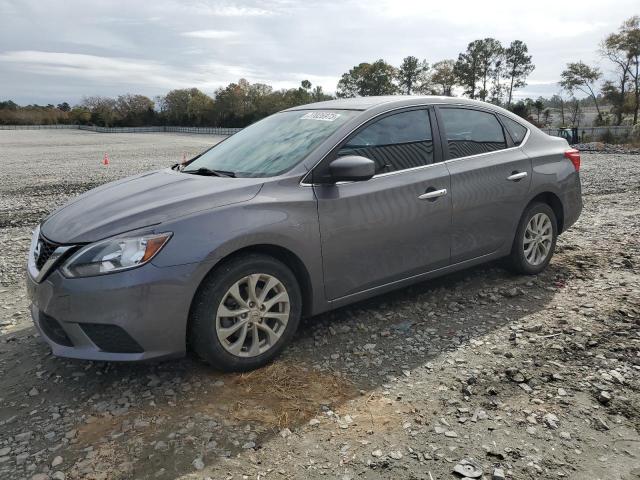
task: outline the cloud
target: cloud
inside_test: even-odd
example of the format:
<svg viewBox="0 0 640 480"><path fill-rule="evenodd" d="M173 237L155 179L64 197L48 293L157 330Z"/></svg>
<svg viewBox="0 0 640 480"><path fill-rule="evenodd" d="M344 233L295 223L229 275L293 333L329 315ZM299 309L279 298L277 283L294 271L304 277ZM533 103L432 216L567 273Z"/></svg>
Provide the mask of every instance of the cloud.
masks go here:
<svg viewBox="0 0 640 480"><path fill-rule="evenodd" d="M558 8L556 0L542 0L526 5L508 0L477 1L459 0L455 5L421 0L157 0L153 2L63 0L23 0L0 0L0 18L6 19L0 29L0 93L23 104L43 99L47 102L76 101L84 94L115 95L128 92L156 95L173 88L198 87L210 94L218 87L243 77L252 82L268 83L276 88L297 87L302 79L308 79L328 92L333 92L342 73L361 62L382 58L397 66L408 54L424 58L430 63L447 58L456 58L474 38L495 37L505 45L517 38L526 42L536 67L528 81L529 86L517 92L530 96L544 89L553 90L565 63L581 59L590 64L598 64L609 75L609 64L597 55L598 44L607 33L615 31L626 17L637 11L637 0L614 0L605 9L600 1L584 0L578 9Z"/></svg>
<svg viewBox="0 0 640 480"><path fill-rule="evenodd" d="M121 89L155 86L165 89L192 87L211 89L224 85L241 77L251 75L251 71L235 65L227 65L219 63L202 64L193 69L183 69L160 62L133 58L123 58L71 53L36 51L12 51L0 53L0 66L13 67L22 71L42 75L79 78L102 85L119 85Z"/></svg>
<svg viewBox="0 0 640 480"><path fill-rule="evenodd" d="M200 15L224 17L260 17L277 15L283 6L283 2L274 2L265 1L257 3L261 6L245 5L238 5L243 2L232 3L224 2L179 2L176 4L169 3L167 8L171 8L177 5L181 11L193 11Z"/></svg>
<svg viewBox="0 0 640 480"><path fill-rule="evenodd" d="M221 30L199 30L186 32L181 33L182 36L194 38L209 39L225 39L239 35L237 32Z"/></svg>

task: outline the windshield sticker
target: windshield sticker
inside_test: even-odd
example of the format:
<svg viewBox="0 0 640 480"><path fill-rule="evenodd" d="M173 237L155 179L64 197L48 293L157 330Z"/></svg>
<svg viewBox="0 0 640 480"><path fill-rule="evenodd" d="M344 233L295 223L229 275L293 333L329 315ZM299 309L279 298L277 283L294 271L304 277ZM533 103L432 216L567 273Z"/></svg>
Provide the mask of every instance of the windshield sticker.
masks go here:
<svg viewBox="0 0 640 480"><path fill-rule="evenodd" d="M333 122L335 120L340 117L340 114L327 112L308 112L299 119L308 120L316 120Z"/></svg>

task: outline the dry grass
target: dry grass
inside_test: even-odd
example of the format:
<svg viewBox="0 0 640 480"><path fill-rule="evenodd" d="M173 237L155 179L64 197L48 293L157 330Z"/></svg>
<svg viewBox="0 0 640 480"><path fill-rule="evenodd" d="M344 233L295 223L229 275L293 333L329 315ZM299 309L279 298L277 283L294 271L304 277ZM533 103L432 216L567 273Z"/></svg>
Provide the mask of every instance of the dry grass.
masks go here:
<svg viewBox="0 0 640 480"><path fill-rule="evenodd" d="M232 381L237 393L235 404L231 406L230 413L235 419L245 421L255 421L279 428L290 427L303 422L318 412L322 404L337 405L356 395L356 389L343 378L330 374L308 369L304 367L283 362L277 362L262 369L236 376Z"/></svg>

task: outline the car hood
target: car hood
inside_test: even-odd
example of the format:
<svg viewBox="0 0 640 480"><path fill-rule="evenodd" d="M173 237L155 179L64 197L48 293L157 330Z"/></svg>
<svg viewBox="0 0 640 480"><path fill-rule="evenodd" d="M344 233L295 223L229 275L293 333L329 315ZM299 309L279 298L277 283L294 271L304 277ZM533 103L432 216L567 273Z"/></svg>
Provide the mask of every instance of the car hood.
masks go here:
<svg viewBox="0 0 640 480"><path fill-rule="evenodd" d="M59 243L82 243L91 242L136 229L159 224L168 220L205 210L250 200L259 192L264 180L259 178L234 178L192 175L166 169L130 177L106 184L91 190L75 198L48 216L41 226L41 233L51 241Z"/></svg>

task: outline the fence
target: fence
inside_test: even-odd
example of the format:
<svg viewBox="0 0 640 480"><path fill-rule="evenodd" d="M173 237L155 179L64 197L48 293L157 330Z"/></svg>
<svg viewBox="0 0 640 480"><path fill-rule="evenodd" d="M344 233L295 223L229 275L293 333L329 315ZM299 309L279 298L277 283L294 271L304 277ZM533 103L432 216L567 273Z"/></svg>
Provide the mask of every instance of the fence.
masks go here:
<svg viewBox="0 0 640 480"><path fill-rule="evenodd" d="M81 125L0 125L0 130L29 130L52 129L71 129L96 132L101 133L141 133L164 132L187 133L201 134L222 135L228 136L236 133L242 129L240 128L202 127L159 126L141 127L105 127Z"/></svg>
<svg viewBox="0 0 640 480"><path fill-rule="evenodd" d="M599 139L608 131L616 138L623 138L628 136L631 132L633 126L627 125L621 126L611 126L589 127L578 127L578 135L583 142L585 137L594 141ZM553 136L560 136L558 128L543 128L542 130L546 133Z"/></svg>

